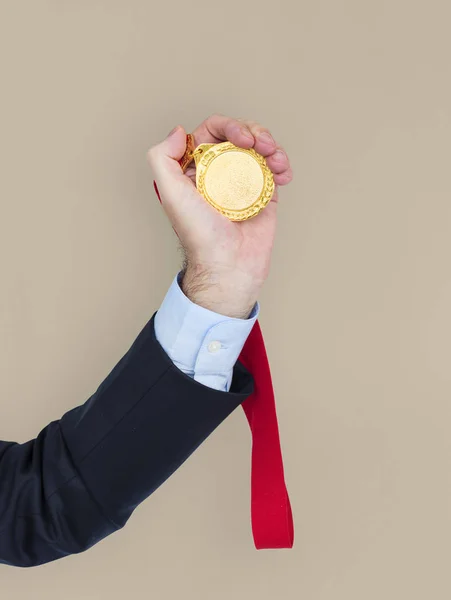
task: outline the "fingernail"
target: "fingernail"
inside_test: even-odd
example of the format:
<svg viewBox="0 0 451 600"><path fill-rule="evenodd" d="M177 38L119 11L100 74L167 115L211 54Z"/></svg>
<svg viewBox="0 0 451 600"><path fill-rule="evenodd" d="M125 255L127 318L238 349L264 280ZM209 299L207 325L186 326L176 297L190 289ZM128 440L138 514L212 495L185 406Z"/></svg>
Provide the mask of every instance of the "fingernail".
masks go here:
<svg viewBox="0 0 451 600"><path fill-rule="evenodd" d="M285 154L283 151L279 150L277 150L273 155L276 161L281 162L284 160L285 160Z"/></svg>
<svg viewBox="0 0 451 600"><path fill-rule="evenodd" d="M177 125L177 126L173 128L170 132L167 137L171 137L179 128L179 125Z"/></svg>
<svg viewBox="0 0 451 600"><path fill-rule="evenodd" d="M260 140L264 141L265 143L269 143L273 144L274 142L274 140L270 134L266 132L263 132L258 136Z"/></svg>

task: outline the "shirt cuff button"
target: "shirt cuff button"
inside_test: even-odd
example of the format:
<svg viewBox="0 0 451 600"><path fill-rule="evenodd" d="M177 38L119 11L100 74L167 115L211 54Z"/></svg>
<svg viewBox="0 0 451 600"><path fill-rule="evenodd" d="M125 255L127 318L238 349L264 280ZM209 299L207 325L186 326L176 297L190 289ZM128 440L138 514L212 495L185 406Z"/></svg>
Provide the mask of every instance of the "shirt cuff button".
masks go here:
<svg viewBox="0 0 451 600"><path fill-rule="evenodd" d="M221 348L222 346L221 342L217 341L213 341L208 344L208 350L210 353L214 353L218 352Z"/></svg>

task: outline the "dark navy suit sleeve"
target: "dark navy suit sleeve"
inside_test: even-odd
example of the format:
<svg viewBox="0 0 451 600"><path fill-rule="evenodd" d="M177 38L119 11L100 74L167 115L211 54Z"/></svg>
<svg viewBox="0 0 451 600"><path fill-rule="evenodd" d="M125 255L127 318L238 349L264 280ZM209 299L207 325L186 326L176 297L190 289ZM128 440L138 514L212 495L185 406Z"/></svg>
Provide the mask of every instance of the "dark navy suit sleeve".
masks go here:
<svg viewBox="0 0 451 600"><path fill-rule="evenodd" d="M123 527L136 507L170 476L236 407L252 393L254 382L252 376L239 361L235 364L230 392L218 391L202 385L175 367L155 337L154 314L129 350L93 395L86 402L45 427L35 439L23 444L0 442L0 563L25 567L34 566L85 550L110 534Z"/></svg>

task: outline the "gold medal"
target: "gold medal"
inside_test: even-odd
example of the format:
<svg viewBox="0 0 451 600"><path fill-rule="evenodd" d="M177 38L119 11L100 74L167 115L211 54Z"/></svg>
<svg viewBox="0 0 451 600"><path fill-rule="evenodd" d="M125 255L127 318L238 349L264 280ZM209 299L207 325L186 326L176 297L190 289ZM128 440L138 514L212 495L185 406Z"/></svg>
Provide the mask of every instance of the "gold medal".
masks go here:
<svg viewBox="0 0 451 600"><path fill-rule="evenodd" d="M200 194L217 210L232 221L242 221L255 216L270 202L275 188L273 175L266 162L265 158L252 149L244 149L236 146L230 142L224 142L216 144L201 144L195 148L192 134L187 135L187 149L180 163L184 172L193 159L196 164L196 186Z"/></svg>

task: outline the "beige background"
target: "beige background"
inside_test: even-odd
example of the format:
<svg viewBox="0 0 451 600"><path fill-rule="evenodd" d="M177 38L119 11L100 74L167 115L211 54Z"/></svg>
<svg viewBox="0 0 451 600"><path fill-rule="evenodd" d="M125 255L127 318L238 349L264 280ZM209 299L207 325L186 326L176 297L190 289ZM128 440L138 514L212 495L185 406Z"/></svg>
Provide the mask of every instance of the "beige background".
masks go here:
<svg viewBox="0 0 451 600"><path fill-rule="evenodd" d="M0 595L7 599L86 600L141 598L209 600L295 598L314 600L445 599L451 596L449 565L451 546L451 429L450 102L450 10L448 1L352 0L199 3L96 0L0 1L1 142L0 303L0 438L25 441L68 409L84 401L111 369L158 306L180 263L176 240L153 193L144 152L179 122L190 129L213 111L256 119L269 126L291 155L296 179L282 195L279 232L271 275L261 298L261 318L273 371L287 475L296 522L295 550L255 552L248 523L249 435L243 415L238 410L167 483L134 514L127 527L84 554L31 570L0 568Z"/></svg>

